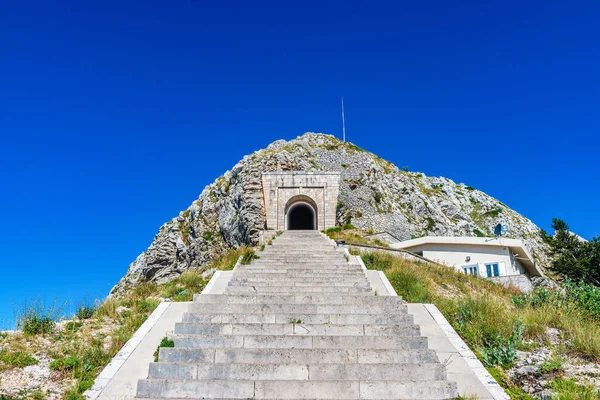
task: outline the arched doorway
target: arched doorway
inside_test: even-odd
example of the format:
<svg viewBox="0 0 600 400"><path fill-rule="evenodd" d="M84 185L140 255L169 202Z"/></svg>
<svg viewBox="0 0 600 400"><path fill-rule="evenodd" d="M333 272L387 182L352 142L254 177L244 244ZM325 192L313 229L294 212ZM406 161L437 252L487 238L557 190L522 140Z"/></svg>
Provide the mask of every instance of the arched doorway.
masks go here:
<svg viewBox="0 0 600 400"><path fill-rule="evenodd" d="M317 207L314 201L309 196L296 196L289 200L286 206L286 230L316 230L318 225L317 222Z"/></svg>

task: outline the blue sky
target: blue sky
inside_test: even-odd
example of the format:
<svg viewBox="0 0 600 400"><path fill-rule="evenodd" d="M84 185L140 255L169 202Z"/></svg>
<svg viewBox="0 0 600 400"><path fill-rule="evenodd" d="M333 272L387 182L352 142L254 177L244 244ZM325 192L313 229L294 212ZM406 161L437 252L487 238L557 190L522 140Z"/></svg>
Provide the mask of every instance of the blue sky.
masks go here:
<svg viewBox="0 0 600 400"><path fill-rule="evenodd" d="M291 139L309 130L340 135L340 95L345 97L348 138L356 144L411 170L447 177L481 189L548 229L553 216L565 219L584 238L600 234L599 188L600 74L600 5L593 1L520 1L474 2L455 1L385 2L359 1L250 2L185 0L163 1L8 1L0 4L0 190L2 194L0 248L2 256L0 322L7 326L24 300L71 301L103 297L125 272L129 263L149 245L160 225L188 206L208 184L243 157L279 138Z"/></svg>

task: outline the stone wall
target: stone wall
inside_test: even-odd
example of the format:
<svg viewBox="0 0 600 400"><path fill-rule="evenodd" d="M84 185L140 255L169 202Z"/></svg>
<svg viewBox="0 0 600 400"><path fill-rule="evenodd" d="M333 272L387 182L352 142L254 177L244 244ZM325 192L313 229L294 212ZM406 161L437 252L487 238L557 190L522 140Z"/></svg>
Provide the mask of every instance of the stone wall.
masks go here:
<svg viewBox="0 0 600 400"><path fill-rule="evenodd" d="M286 230L286 212L290 205L297 201L304 201L308 203L314 203L313 209L316 205L317 229L322 230L336 226L336 209L338 198L340 182L340 172L316 172L290 171L288 172L268 172L262 174L262 180L267 229Z"/></svg>

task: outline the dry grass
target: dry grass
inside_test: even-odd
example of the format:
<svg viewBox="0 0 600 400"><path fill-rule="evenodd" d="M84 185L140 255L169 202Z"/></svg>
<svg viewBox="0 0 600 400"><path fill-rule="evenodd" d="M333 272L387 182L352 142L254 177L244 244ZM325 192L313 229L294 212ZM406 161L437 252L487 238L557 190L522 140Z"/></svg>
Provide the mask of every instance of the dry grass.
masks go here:
<svg viewBox="0 0 600 400"><path fill-rule="evenodd" d="M509 367L516 356L516 346L527 346L522 340L532 340L534 345L551 346L557 355L574 355L596 363L600 362L600 323L576 302L560 296L557 301L546 300L547 294L541 293L539 300L531 302L517 300L525 298L517 288L498 285L492 281L464 274L448 267L410 261L386 251L367 252L351 248L352 253L360 253L368 269L382 270L399 295L409 302L435 304L479 358L489 367L514 399L528 399L532 398L511 382L500 366ZM554 388L557 399L599 399L600 397L583 384L558 379ZM560 329L564 335L562 344L552 347L547 338L548 328Z"/></svg>

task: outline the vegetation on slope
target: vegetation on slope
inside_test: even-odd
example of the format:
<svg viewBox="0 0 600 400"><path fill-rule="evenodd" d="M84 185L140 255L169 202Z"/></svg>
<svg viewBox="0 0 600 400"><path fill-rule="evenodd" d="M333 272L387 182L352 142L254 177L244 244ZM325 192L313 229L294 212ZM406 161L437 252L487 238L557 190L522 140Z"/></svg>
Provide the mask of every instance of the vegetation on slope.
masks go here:
<svg viewBox="0 0 600 400"><path fill-rule="evenodd" d="M512 369L518 361L518 351L535 352L542 348L550 349L550 357L539 366L533 379L546 383L546 389L554 393L554 399L600 399L600 395L585 379L569 373L567 364L600 364L600 315L597 308L600 303L600 290L594 286L583 284L566 284L563 290L538 289L530 294L522 294L517 288L501 286L491 281L458 272L450 268L424 263L417 263L386 252L364 252L357 248L351 252L361 255L367 267L383 271L399 295L409 302L435 304L454 328L498 381L502 384L513 399L533 399L530 395L522 389L523 384L515 378ZM552 337L557 331L558 339Z"/></svg>
<svg viewBox="0 0 600 400"><path fill-rule="evenodd" d="M143 282L121 297L109 297L104 302L80 307L71 320L56 322L61 313L52 307L46 308L34 303L26 306L18 319L19 332L0 332L0 400L7 400L60 398L71 400L83 400L83 393L91 388L97 376L162 301L191 301L194 294L201 292L208 282L209 277L199 270L188 270L170 282L160 285L153 282ZM252 258L256 256L253 249L243 246L224 253L210 264L208 269L232 270L240 257ZM23 368L36 364L50 373L50 378L40 376L33 386ZM23 389L25 383L32 388Z"/></svg>

